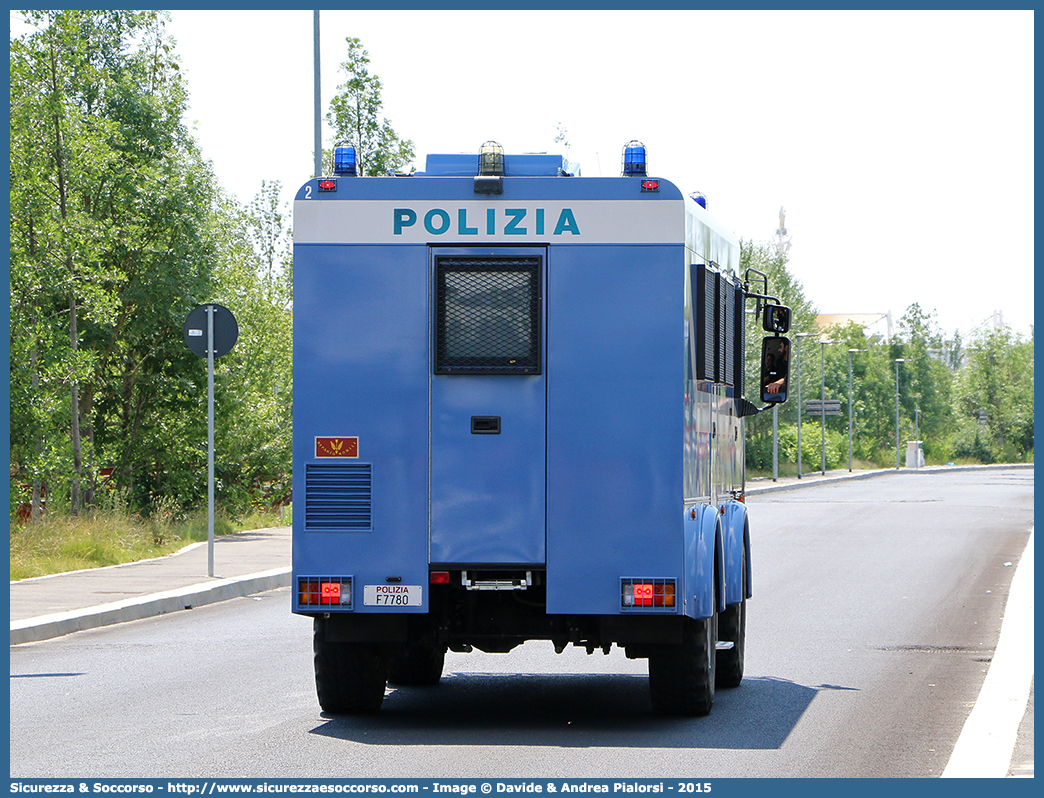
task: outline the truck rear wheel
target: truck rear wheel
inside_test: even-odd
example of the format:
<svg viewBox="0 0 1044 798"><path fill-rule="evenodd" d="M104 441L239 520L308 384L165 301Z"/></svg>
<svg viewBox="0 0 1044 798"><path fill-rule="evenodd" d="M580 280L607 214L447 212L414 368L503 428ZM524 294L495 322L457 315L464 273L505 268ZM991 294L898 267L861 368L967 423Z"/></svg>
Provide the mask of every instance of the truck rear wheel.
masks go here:
<svg viewBox="0 0 1044 798"><path fill-rule="evenodd" d="M700 619L682 618L683 626L682 643L673 645L666 645L649 656L649 680L652 703L656 711L665 714L692 716L701 716L709 713L713 705L716 678L715 671L715 646L717 639L717 613L708 618Z"/></svg>
<svg viewBox="0 0 1044 798"><path fill-rule="evenodd" d="M719 641L733 643L733 648L717 651L716 674L716 688L733 688L739 686L743 678L746 604L746 558L745 553L741 562L741 599L739 603L728 605L720 615L718 623Z"/></svg>
<svg viewBox="0 0 1044 798"><path fill-rule="evenodd" d="M318 701L323 711L332 714L357 714L375 712L380 708L383 701L388 671L388 658L382 644L363 642L332 642L326 639L324 619L316 618L314 622L313 646L315 675Z"/></svg>
<svg viewBox="0 0 1044 798"><path fill-rule="evenodd" d="M717 651L716 674L716 687L721 688L733 688L739 686L743 677L744 663L745 611L746 600L744 597L739 603L727 606L719 621L719 637L721 641L734 643L732 649Z"/></svg>
<svg viewBox="0 0 1044 798"><path fill-rule="evenodd" d="M401 686L434 686L440 681L444 665L445 649L436 645L419 644L406 647L403 652L392 657L389 664L388 681Z"/></svg>

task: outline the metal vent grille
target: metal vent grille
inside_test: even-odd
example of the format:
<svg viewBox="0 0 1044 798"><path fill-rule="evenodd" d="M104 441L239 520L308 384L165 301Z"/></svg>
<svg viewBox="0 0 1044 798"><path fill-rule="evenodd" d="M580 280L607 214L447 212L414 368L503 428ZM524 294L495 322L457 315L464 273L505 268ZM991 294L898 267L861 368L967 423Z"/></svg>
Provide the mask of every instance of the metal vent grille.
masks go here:
<svg viewBox="0 0 1044 798"><path fill-rule="evenodd" d="M435 270L435 346L434 369L436 374L540 374L540 296L540 258L437 258Z"/></svg>
<svg viewBox="0 0 1044 798"><path fill-rule="evenodd" d="M714 329L713 302L715 294L715 274L699 264L693 264L691 268L692 274L692 284L695 300L693 304L695 312L696 343L696 380L714 380Z"/></svg>
<svg viewBox="0 0 1044 798"><path fill-rule="evenodd" d="M372 527L371 509L372 499L372 476L370 464L307 464L305 479L305 529L312 530L370 531Z"/></svg>
<svg viewBox="0 0 1044 798"><path fill-rule="evenodd" d="M738 288L733 293L734 311L734 321L733 328L735 332L734 357L734 375L733 383L736 388L735 397L743 397L745 390L745 295L742 289Z"/></svg>
<svg viewBox="0 0 1044 798"><path fill-rule="evenodd" d="M693 305L695 310L695 324L697 332L696 349L696 380L718 380L718 344L716 334L716 311L719 275L702 264L691 264L691 280L695 297Z"/></svg>
<svg viewBox="0 0 1044 798"><path fill-rule="evenodd" d="M716 264L692 264L690 274L693 295L691 300L694 311L694 324L697 332L696 347L696 379L712 381L738 387L737 395L742 394L744 361L744 296L742 290L726 275L715 271Z"/></svg>
<svg viewBox="0 0 1044 798"><path fill-rule="evenodd" d="M730 362L729 357L729 344L730 332L727 309L728 308L727 295L728 282L726 277L719 273L717 279L716 315L717 319L716 338L716 359L715 378L717 382L725 382L731 379L731 374L728 374L727 368Z"/></svg>

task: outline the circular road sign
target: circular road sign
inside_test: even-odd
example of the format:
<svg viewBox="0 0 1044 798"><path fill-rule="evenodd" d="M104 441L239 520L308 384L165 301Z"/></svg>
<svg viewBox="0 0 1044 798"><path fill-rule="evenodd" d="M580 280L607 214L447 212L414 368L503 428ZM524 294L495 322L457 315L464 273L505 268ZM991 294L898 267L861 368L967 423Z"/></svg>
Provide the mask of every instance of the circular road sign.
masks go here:
<svg viewBox="0 0 1044 798"><path fill-rule="evenodd" d="M238 324L232 312L223 306L215 303L198 306L190 312L184 325L183 334L186 345L195 354L201 357L207 357L207 349L208 307L213 309L214 358L218 358L230 352L238 338Z"/></svg>

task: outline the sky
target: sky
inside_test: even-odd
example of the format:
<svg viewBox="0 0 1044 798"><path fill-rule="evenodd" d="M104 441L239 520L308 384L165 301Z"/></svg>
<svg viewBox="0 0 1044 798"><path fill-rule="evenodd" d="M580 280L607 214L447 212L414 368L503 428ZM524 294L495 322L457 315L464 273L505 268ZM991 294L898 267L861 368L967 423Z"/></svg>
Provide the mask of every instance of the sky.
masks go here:
<svg viewBox="0 0 1044 798"><path fill-rule="evenodd" d="M321 91L324 114L338 86L348 36L360 38L383 85L383 111L400 137L414 140L419 171L427 153L474 152L491 138L511 152L555 152L579 163L583 176L619 175L622 145L635 138L647 145L650 173L673 182L685 193L703 191L711 213L744 240L771 243L784 208L791 269L820 313L891 313L896 322L915 301L949 334L987 324L995 312L1025 336L1033 323L1034 44L1032 11L413 11L321 11ZM313 11L174 11L169 25L191 96L187 120L222 184L245 204L260 190L262 181L281 181L287 203L313 172ZM553 140L562 126L569 149ZM324 147L332 145L332 131L324 125Z"/></svg>

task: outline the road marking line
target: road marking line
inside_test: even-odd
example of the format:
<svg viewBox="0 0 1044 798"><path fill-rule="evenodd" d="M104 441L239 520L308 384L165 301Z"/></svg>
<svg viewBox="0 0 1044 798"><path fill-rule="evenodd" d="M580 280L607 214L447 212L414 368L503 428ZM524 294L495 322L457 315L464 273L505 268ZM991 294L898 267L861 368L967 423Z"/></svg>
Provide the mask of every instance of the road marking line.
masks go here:
<svg viewBox="0 0 1044 798"><path fill-rule="evenodd" d="M1028 541L1012 581L1004 613L999 641L978 698L967 720L942 776L946 778L1002 778L1007 776L1017 739L1018 728L1026 710L1033 672L1034 618L1033 595L1034 563L1034 532L1032 527Z"/></svg>

